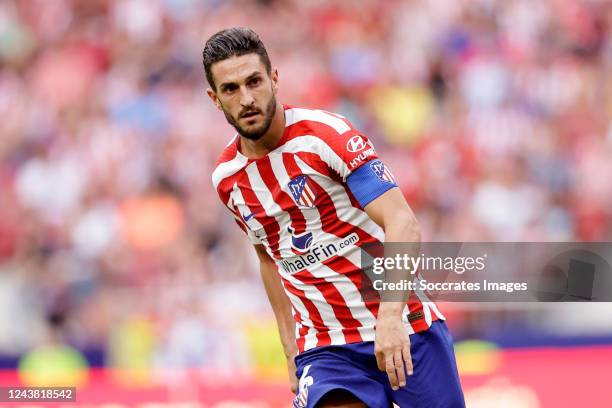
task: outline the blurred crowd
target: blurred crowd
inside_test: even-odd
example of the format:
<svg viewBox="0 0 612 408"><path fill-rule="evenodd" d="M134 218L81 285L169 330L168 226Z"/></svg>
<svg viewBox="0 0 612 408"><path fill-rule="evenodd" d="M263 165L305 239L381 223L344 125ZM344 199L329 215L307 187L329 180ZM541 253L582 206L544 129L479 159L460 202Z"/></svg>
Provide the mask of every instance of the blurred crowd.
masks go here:
<svg viewBox="0 0 612 408"><path fill-rule="evenodd" d="M307 1L291 0L230 1L216 0L3 0L0 7L0 355L18 355L45 342L64 341L83 350L102 350L106 363L117 365L248 367L257 359L255 334L269 323L271 312L265 300L252 250L219 201L210 181L214 161L234 132L208 99L200 52L207 38L221 28L247 25L259 33L280 73L280 102L342 113L372 139L379 153L393 170L420 223L426 241L611 241L612 231L612 3L604 0L565 1L493 0L428 1L374 0ZM473 321L468 327L488 328Z"/></svg>

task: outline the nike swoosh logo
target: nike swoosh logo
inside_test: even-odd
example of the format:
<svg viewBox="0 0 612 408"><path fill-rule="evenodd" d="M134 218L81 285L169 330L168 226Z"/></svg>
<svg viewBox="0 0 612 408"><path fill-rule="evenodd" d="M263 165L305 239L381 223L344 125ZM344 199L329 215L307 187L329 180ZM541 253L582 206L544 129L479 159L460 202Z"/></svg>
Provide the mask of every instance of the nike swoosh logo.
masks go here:
<svg viewBox="0 0 612 408"><path fill-rule="evenodd" d="M249 219L250 219L254 216L256 212L252 212L251 214L245 216L243 213L242 216L244 220L245 221L249 221Z"/></svg>

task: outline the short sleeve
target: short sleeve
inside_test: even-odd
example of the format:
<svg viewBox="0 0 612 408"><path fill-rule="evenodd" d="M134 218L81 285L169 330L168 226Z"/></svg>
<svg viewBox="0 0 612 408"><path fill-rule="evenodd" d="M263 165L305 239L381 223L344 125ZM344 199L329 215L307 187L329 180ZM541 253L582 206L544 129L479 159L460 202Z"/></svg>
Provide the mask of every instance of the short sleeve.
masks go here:
<svg viewBox="0 0 612 408"><path fill-rule="evenodd" d="M240 227L247 236L251 243L254 245L262 244L262 241L256 236L254 232L244 225L240 219L234 214L233 214L237 225Z"/></svg>
<svg viewBox="0 0 612 408"><path fill-rule="evenodd" d="M317 152L322 161L326 164L328 168L338 175L347 185L362 207L365 206L391 188L397 187L397 183L390 171L379 159L372 142L361 132L354 127L347 119L340 115L324 111L312 111L300 110L300 119L308 121L311 133L317 136Z"/></svg>
<svg viewBox="0 0 612 408"><path fill-rule="evenodd" d="M358 130L346 119L342 116L325 112L327 116L326 121L334 131L322 132L318 135L324 143L319 154L329 167L345 181L351 173L362 165L378 157L372 142L362 133Z"/></svg>
<svg viewBox="0 0 612 408"><path fill-rule="evenodd" d="M246 216L247 218L243 219L245 217L244 213L241 218L239 209L232 203L230 204L228 203L227 207L230 211L236 223L242 230L247 236L252 244L256 245L258 244L262 244L261 240L251 228L250 229L245 220L252 218L252 214Z"/></svg>

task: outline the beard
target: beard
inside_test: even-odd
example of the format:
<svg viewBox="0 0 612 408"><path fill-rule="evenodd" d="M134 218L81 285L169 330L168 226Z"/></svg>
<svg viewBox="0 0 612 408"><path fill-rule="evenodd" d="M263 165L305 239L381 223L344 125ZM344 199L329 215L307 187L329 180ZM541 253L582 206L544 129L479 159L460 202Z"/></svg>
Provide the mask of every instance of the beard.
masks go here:
<svg viewBox="0 0 612 408"><path fill-rule="evenodd" d="M273 118L276 112L277 106L275 95L273 93L265 109L265 112L261 112L258 108L250 108L243 110L236 119L228 112L224 108L223 111L225 116L229 124L231 124L241 136L254 141L259 140L268 130L271 124ZM248 130L239 124L239 120L244 114L254 112L263 114L263 122L259 127L248 129Z"/></svg>

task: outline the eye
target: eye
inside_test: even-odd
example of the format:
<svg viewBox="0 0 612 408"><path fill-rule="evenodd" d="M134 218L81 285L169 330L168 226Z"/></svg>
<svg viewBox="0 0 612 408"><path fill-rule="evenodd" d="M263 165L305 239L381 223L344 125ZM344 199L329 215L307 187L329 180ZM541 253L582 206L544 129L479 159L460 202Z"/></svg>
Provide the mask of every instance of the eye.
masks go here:
<svg viewBox="0 0 612 408"><path fill-rule="evenodd" d="M224 93L230 93L234 92L237 88L237 86L233 84L231 84L224 87Z"/></svg>
<svg viewBox="0 0 612 408"><path fill-rule="evenodd" d="M249 85L252 86L258 86L261 82L261 78L259 77L255 77L249 81Z"/></svg>

